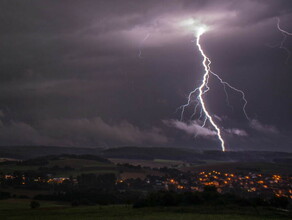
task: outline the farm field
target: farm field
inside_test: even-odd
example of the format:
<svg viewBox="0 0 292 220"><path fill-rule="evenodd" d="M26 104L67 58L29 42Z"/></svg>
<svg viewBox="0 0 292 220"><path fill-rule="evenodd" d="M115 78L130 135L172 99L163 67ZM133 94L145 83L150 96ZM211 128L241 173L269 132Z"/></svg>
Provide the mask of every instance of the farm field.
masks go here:
<svg viewBox="0 0 292 220"><path fill-rule="evenodd" d="M35 219L46 220L55 219L53 220L62 219L91 219L114 220L122 219L123 220L132 220L136 219L149 220L194 220L192 219L201 220L211 220L215 219L222 220L261 220L266 219L270 220L283 219L289 219L289 217L284 214L275 213L271 214L271 212L266 210L260 210L259 213L255 213L255 210L234 210L227 214L223 212L219 213L216 213L216 207L212 212L208 214L207 211L199 207L195 209L191 208L150 208L134 209L128 205L95 206L79 207L72 207L68 204L40 201L41 207L38 209L33 210L29 208L30 200L17 200L9 199L11 200L0 201L0 219Z"/></svg>
<svg viewBox="0 0 292 220"><path fill-rule="evenodd" d="M260 162L229 162L217 160L203 160L204 163L200 164L195 164L187 163L183 161L175 160L153 159L154 160L131 159L126 159L110 158L109 160L116 164L121 163L128 163L135 166L139 165L143 167L158 168L168 167L169 168L175 168L182 171L198 172L205 171L212 171L214 170L224 172L258 172L268 174L290 174L292 169L292 165L287 163L281 164L282 163Z"/></svg>
<svg viewBox="0 0 292 220"><path fill-rule="evenodd" d="M4 173L12 173L16 171L41 171L45 169L49 169L53 172L55 177L66 177L75 176L88 173L94 173L98 174L111 173L117 174L116 166L114 164L110 163L87 159L72 158L69 156L63 156L65 157L60 157L56 159L48 160L48 164L42 165L26 165L14 163L15 164L0 164L0 171Z"/></svg>
<svg viewBox="0 0 292 220"><path fill-rule="evenodd" d="M116 164L120 163L121 164L126 163L131 164L136 166L139 165L143 167L158 168L167 167L171 167L178 166L184 164L184 162L183 161L175 160L156 159L150 160L136 159L110 158L109 159L110 161Z"/></svg>
<svg viewBox="0 0 292 220"><path fill-rule="evenodd" d="M268 174L290 174L292 169L292 166L289 164L281 164L265 162L217 162L213 161L215 162L210 162L206 164L192 166L190 167L184 167L180 168L180 170L185 171L202 172L200 171L210 171L214 170L224 172L258 172Z"/></svg>

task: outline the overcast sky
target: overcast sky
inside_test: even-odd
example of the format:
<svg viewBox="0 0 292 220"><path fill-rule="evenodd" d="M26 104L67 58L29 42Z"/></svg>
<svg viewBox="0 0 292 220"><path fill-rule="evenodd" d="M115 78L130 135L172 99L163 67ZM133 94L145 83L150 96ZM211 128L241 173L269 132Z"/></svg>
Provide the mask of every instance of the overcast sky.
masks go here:
<svg viewBox="0 0 292 220"><path fill-rule="evenodd" d="M204 96L208 110L220 128L228 150L263 150L292 151L291 101L292 87L292 58L288 53L292 48L292 36L284 36L277 28L277 17L280 18L280 28L292 33L292 0L286 0L103 0L41 0L0 0L0 145L43 145L111 147L124 145L190 147L194 149L221 149L213 127L208 122L203 129L197 117L190 119L194 106L187 108L184 119L180 122L180 112L177 108L186 103L188 93L201 83L203 73L202 58L196 46L194 33L181 25L183 21L191 19L210 28L202 35L201 42L203 49L212 61L211 68L226 81L245 92L248 103L246 110L250 120L246 119L242 111L243 102L240 94L227 89L230 105L227 104L223 87L216 79L211 77L209 82L211 90Z"/></svg>

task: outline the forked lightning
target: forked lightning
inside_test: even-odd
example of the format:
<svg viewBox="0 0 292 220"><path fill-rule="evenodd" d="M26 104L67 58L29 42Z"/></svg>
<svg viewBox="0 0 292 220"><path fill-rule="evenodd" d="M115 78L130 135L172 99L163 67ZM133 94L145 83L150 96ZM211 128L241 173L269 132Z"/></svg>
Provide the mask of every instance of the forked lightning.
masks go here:
<svg viewBox="0 0 292 220"><path fill-rule="evenodd" d="M220 142L221 148L223 152L226 150L225 143L223 138L221 129L215 122L212 116L209 112L207 108L205 103L204 96L210 89L208 84L210 76L214 76L223 86L226 94L226 98L229 105L228 95L226 89L228 87L236 92L240 93L244 102L243 110L245 117L249 120L246 110L247 101L244 92L232 86L228 83L222 80L220 76L212 71L210 67L212 61L208 58L203 49L200 42L202 35L206 32L206 28L202 27L197 30L196 39L196 45L199 51L203 58L202 64L204 68L204 73L202 82L199 86L189 93L187 103L181 106L181 120L183 120L186 107L190 106L193 102L197 102L194 109L194 112L191 117L195 117L198 106L202 107L199 119L204 115L205 117L202 123L202 127L204 127L208 120L212 126L215 130L218 138ZM195 99L192 98L195 96Z"/></svg>

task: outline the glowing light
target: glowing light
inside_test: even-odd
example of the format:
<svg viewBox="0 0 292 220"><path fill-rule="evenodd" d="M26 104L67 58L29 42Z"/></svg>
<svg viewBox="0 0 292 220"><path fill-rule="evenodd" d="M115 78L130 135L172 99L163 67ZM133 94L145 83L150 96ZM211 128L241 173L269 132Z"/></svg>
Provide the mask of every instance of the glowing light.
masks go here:
<svg viewBox="0 0 292 220"><path fill-rule="evenodd" d="M184 20L179 24L182 26L193 26L195 24L195 20L193 18L189 18L185 20Z"/></svg>
<svg viewBox="0 0 292 220"><path fill-rule="evenodd" d="M202 26L198 28L197 33L197 37L199 37L203 34L208 30L207 27L203 26Z"/></svg>
<svg viewBox="0 0 292 220"><path fill-rule="evenodd" d="M199 20L196 20L192 18L187 18L189 19L186 19L179 23L179 25L183 27L183 28L192 32L192 33L196 32L196 36L202 35L204 33L210 29L210 27L205 26L207 25L201 24Z"/></svg>
<svg viewBox="0 0 292 220"><path fill-rule="evenodd" d="M211 69L210 64L211 66L211 60L207 56L204 51L201 45L200 41L203 34L207 32L210 28L205 25L199 24L201 25L194 26L198 23L193 19L187 19L180 24L184 26L193 31L196 37L196 41L195 42L198 49L203 58L202 64L204 68L204 72L202 81L200 85L190 92L187 99L187 103L181 106L180 105L181 111L181 120L183 120L184 116L185 109L189 106L194 102L196 103L193 114L191 115L191 119L196 115L197 109L200 105L201 109L199 119L199 121L204 114L205 117L201 126L204 127L208 120L216 132L216 134L220 142L221 148L223 152L226 150L224 140L222 136L222 132L219 126L216 124L208 110L205 103L204 96L210 89L208 83L211 75L218 79L223 86L226 96L227 104L229 105L228 95L226 90L226 86L227 87L236 92L240 93L244 102L243 108L243 112L246 118L249 120L246 110L247 101L245 97L245 93L241 90L234 87L221 79L218 74L214 73ZM197 94L196 99L192 101L192 97Z"/></svg>

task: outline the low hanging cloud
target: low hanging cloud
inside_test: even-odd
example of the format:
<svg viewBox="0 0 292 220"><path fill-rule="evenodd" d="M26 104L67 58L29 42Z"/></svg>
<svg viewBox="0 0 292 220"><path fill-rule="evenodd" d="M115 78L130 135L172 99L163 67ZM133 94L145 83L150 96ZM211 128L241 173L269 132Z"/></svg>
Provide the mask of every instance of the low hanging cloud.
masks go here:
<svg viewBox="0 0 292 220"><path fill-rule="evenodd" d="M184 131L188 134L193 135L196 137L200 136L203 137L215 136L216 134L216 132L212 130L205 127L202 127L197 121L193 121L189 123L185 123L181 121L175 120L164 120L163 122L167 125L171 127L175 127L176 128Z"/></svg>
<svg viewBox="0 0 292 220"><path fill-rule="evenodd" d="M22 122L16 122L12 121L7 123L3 123L0 119L0 133L1 145L50 145L59 144L54 140L53 140L46 136L42 136L37 129L26 123Z"/></svg>
<svg viewBox="0 0 292 220"><path fill-rule="evenodd" d="M263 124L257 120L256 119L252 119L250 123L250 127L257 131L264 133L273 134L278 134L279 132L279 131L275 126L271 125L267 125Z"/></svg>
<svg viewBox="0 0 292 220"><path fill-rule="evenodd" d="M225 129L225 133L226 132L229 134L240 136L248 136L247 132L244 130L236 128L232 128L228 129Z"/></svg>
<svg viewBox="0 0 292 220"><path fill-rule="evenodd" d="M51 137L56 138L64 138L67 140L71 140L76 143L91 143L89 142L97 143L101 141L108 142L114 141L118 143L131 144L155 143L160 144L167 143L168 141L167 137L163 135L160 129L155 127L148 129L142 129L126 121L119 123L112 124L106 123L100 116L92 119L83 118L81 119L59 119L51 120L43 122L41 126L43 129L43 131Z"/></svg>
<svg viewBox="0 0 292 220"><path fill-rule="evenodd" d="M213 136L217 135L216 131L210 129L205 127L203 127L197 122L199 121L193 121L189 123L185 123L181 121L175 120L165 120L164 123L169 126L174 127L181 130L185 131L188 134L194 135L196 137L200 136L204 137ZM239 136L248 136L247 132L244 130L236 128L231 128L229 129L224 129L223 131L229 134Z"/></svg>
<svg viewBox="0 0 292 220"><path fill-rule="evenodd" d="M0 119L0 136L2 145L50 145L73 146L95 146L117 144L164 144L168 142L168 139L159 128L153 127L146 129L142 129L126 121L119 123L110 124L105 122L102 118L97 117L90 119L85 118L77 119L60 119L44 120L35 126L22 122L11 122L3 123Z"/></svg>

